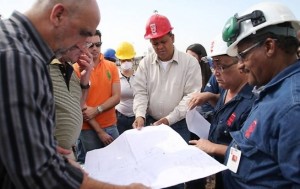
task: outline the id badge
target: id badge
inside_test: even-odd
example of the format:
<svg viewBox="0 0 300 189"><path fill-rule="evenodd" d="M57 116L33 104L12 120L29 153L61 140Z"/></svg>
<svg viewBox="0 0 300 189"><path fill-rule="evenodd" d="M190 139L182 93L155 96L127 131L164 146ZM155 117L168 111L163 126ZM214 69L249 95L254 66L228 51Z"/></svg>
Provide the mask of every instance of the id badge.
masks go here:
<svg viewBox="0 0 300 189"><path fill-rule="evenodd" d="M232 147L230 149L229 159L228 157L227 165L226 165L229 169L230 170L235 173L237 172L240 161L241 155L241 151L236 148Z"/></svg>

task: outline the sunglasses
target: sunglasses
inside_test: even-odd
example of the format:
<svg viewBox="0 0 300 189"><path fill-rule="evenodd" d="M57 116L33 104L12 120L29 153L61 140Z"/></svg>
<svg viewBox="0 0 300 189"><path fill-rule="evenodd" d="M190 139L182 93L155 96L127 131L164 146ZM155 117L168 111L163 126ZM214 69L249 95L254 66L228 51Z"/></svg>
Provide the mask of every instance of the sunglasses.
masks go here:
<svg viewBox="0 0 300 189"><path fill-rule="evenodd" d="M95 46L99 48L102 44L102 42L98 42L94 43L89 43L89 48L93 48Z"/></svg>
<svg viewBox="0 0 300 189"><path fill-rule="evenodd" d="M251 22L253 26L254 27L263 23L266 22L265 16L264 16L263 12L259 10L256 10L251 13L240 17L239 18L237 14L236 13L233 17L229 18L224 27L222 33L223 40L226 42L228 46L232 44L236 40L240 33L241 27L240 28L241 23L247 20L251 20Z"/></svg>

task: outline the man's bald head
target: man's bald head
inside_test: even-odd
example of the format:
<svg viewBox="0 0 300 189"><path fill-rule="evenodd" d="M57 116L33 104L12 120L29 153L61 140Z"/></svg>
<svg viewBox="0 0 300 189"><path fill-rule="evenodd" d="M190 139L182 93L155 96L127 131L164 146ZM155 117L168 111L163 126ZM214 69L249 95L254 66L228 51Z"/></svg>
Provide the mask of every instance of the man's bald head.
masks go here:
<svg viewBox="0 0 300 189"><path fill-rule="evenodd" d="M30 10L24 14L28 17L52 50L58 54L77 44L85 41L87 37L91 36L95 33L96 29L99 24L100 20L100 11L96 0L37 0L37 1Z"/></svg>

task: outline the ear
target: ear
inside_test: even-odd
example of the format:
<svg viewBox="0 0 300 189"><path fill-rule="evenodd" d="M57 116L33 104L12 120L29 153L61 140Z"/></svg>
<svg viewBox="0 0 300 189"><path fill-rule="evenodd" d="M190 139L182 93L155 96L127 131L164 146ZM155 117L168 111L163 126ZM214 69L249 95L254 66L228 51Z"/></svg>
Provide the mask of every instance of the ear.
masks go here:
<svg viewBox="0 0 300 189"><path fill-rule="evenodd" d="M276 50L276 39L271 38L267 38L265 41L266 56L267 55L269 57L273 56Z"/></svg>
<svg viewBox="0 0 300 189"><path fill-rule="evenodd" d="M173 33L171 37L173 44L175 42L175 38Z"/></svg>
<svg viewBox="0 0 300 189"><path fill-rule="evenodd" d="M51 12L50 17L51 24L52 22L54 26L58 26L61 25L61 24L63 20L64 14L65 16L66 11L65 7L61 4L57 4L52 8Z"/></svg>

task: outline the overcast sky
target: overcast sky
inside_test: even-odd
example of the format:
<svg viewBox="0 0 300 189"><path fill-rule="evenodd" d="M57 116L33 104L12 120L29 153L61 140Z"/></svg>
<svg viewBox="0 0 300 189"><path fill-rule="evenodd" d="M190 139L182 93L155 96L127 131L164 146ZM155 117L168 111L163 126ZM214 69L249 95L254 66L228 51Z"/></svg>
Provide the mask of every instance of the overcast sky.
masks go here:
<svg viewBox="0 0 300 189"><path fill-rule="evenodd" d="M209 51L210 42L222 29L228 18L232 16L237 12L242 12L250 6L265 0L97 0L101 11L101 21L98 27L101 31L103 35L102 40L103 40L102 53L108 48L116 48L119 43L123 41L132 42L138 55L142 55L150 47L150 42L144 39L145 25L148 19L153 13L154 10L168 17L171 23L174 28L173 32L175 35L175 46L180 50L184 51L191 43L200 43ZM0 14L6 19L15 10L22 12L26 10L33 4L35 0L0 0ZM297 19L300 19L300 0L272 0L286 5L293 11Z"/></svg>

